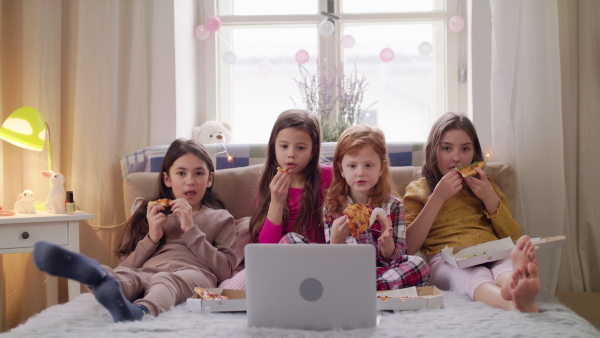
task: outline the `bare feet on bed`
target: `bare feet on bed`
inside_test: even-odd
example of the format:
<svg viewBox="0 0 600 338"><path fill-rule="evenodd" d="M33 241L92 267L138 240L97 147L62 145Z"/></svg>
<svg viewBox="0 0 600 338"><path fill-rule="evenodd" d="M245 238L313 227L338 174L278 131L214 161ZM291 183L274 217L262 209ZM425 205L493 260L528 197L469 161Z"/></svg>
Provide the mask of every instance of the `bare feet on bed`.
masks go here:
<svg viewBox="0 0 600 338"><path fill-rule="evenodd" d="M518 239L518 240L510 255L511 261L514 267L526 266L530 262L535 261L535 247L531 241L529 236L524 235Z"/></svg>
<svg viewBox="0 0 600 338"><path fill-rule="evenodd" d="M522 312L536 313L540 311L537 304L537 296L540 290L540 283L538 275L538 269L536 261L532 262L529 262L526 266L517 268L513 273L513 277L510 281L512 293L512 298L516 309Z"/></svg>
<svg viewBox="0 0 600 338"><path fill-rule="evenodd" d="M501 297L508 301L513 300L512 293L513 291L511 285L515 283L515 273L518 268L522 268L526 269L528 263L532 262L537 263L535 259L535 247L531 241L529 236L525 235L518 239L517 243L511 252L510 257L512 264L513 268L513 272L510 278L504 282L504 283L501 287Z"/></svg>

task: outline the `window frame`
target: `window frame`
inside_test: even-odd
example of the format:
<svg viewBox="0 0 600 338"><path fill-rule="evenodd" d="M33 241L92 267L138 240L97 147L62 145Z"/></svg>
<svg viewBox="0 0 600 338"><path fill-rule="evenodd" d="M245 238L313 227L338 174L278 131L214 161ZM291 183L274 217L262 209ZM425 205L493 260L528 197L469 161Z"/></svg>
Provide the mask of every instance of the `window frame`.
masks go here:
<svg viewBox="0 0 600 338"><path fill-rule="evenodd" d="M465 0L447 0L445 8L439 11L425 12L348 14L340 13L340 0L328 0L333 3L335 10L333 14L339 17L343 24L353 24L374 21L382 23L404 21L442 21L444 30L439 30L435 33L443 36L436 37L436 41L442 41L445 52L439 54L435 60L435 64L444 64L443 73L437 73L436 78L443 78L443 87L436 90L436 96L441 92L445 95L445 100L436 100L434 104L435 108L434 120L446 111L467 112L467 78L465 74L462 83L458 77L461 69L466 73L467 65L466 27L460 32L454 32L448 29L448 22L452 16L461 15L466 22L466 11ZM202 84L203 89L200 97L204 97L199 107L204 113L205 120L213 120L229 122L233 121L233 113L231 105L231 92L220 91L218 83L224 78L230 78L227 74L219 73L220 52L217 39L212 33L210 38L204 41L204 52L200 53L199 62L203 70L199 80ZM205 0L200 7L204 19L213 16L219 16L222 26L233 25L244 25L251 26L255 25L300 24L317 24L326 17L321 14L291 15L218 15L216 0ZM319 35L318 47L320 68L332 75L335 69L343 69L343 51L340 43L330 43L331 36L327 38ZM340 42L341 36L340 22L336 22L335 40ZM314 0L319 2L319 11L327 11L327 0ZM436 72L442 71L438 66Z"/></svg>

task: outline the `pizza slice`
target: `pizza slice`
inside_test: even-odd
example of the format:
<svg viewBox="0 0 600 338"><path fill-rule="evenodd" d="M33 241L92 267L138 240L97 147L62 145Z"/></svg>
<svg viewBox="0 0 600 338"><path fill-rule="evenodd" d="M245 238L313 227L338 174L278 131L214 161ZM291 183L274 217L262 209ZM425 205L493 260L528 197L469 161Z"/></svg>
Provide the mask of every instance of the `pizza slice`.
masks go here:
<svg viewBox="0 0 600 338"><path fill-rule="evenodd" d="M342 213L348 217L348 219L351 235L356 239L370 227L370 220L372 211L367 205L363 204L352 204L347 207Z"/></svg>
<svg viewBox="0 0 600 338"><path fill-rule="evenodd" d="M148 203L148 207L152 206L150 205L158 204L165 208L165 209L161 211L166 214L170 214L171 212L171 207L170 203L172 200L166 198L160 199L153 201L149 201Z"/></svg>
<svg viewBox="0 0 600 338"><path fill-rule="evenodd" d="M454 170L456 170L460 172L463 177L464 178L473 176L477 175L477 171L473 168L478 168L483 169L483 168L486 163L487 162L480 161L476 161L471 164L471 165L463 167L459 167Z"/></svg>
<svg viewBox="0 0 600 338"><path fill-rule="evenodd" d="M203 288L199 287L195 287L194 290L195 294L191 297L194 298L199 298L203 300L224 300L229 299L229 297L218 294L210 291L210 290Z"/></svg>

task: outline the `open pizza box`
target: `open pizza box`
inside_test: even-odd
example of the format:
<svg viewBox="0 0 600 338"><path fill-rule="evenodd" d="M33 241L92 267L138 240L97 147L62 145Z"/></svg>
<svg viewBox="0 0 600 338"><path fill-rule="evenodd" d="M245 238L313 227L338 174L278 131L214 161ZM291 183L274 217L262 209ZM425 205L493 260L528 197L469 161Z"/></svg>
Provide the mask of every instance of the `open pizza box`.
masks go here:
<svg viewBox="0 0 600 338"><path fill-rule="evenodd" d="M425 309L437 309L443 307L443 295L440 290L433 286L427 286L423 287L411 287L402 289L387 291L377 291L377 310L380 311L414 310Z"/></svg>
<svg viewBox="0 0 600 338"><path fill-rule="evenodd" d="M209 312L246 312L246 294L245 290L237 290L214 288L213 288L207 290L230 298L226 300L203 300L199 298L188 298L186 302L188 309L194 312L208 313Z"/></svg>
<svg viewBox="0 0 600 338"><path fill-rule="evenodd" d="M491 262L510 257L510 254L515 244L509 237L506 238L469 247L447 247L441 250L441 256L443 260L457 268L463 268ZM542 251L566 245L566 236L557 236L555 237L531 238L532 243L536 246L536 251Z"/></svg>

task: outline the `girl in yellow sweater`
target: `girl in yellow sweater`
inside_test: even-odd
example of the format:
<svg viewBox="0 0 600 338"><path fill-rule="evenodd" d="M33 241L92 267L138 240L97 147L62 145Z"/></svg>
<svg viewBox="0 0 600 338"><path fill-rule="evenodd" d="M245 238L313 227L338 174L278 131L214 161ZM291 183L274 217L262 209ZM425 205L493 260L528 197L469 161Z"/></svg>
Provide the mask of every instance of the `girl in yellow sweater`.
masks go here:
<svg viewBox="0 0 600 338"><path fill-rule="evenodd" d="M528 236L522 236L519 226L510 213L506 198L495 181L478 167L476 176L464 178L456 169L483 159L481 147L473 124L466 116L448 112L434 123L425 147L425 163L423 167L423 178L409 183L403 201L405 207L407 230L407 254L413 254L419 250L427 256L430 269L430 282L439 288L467 294L473 299L500 308L525 312L538 312L536 299L540 286L534 248ZM517 242L510 258L487 264L468 268L455 268L441 259L440 250L445 247L470 246L495 240L509 237Z"/></svg>

